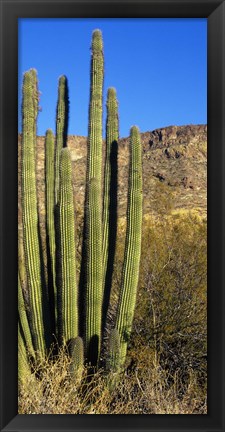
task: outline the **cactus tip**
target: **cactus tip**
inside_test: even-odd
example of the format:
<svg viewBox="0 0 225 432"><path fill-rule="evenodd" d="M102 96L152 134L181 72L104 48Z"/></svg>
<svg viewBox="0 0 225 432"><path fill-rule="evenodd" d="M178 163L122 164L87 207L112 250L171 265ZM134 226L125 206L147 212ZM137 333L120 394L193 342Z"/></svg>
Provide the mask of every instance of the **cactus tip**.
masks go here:
<svg viewBox="0 0 225 432"><path fill-rule="evenodd" d="M108 88L107 96L110 97L116 97L116 89L113 87L109 87L111 88Z"/></svg>
<svg viewBox="0 0 225 432"><path fill-rule="evenodd" d="M103 47L103 43L102 34L101 30L97 29L93 31L92 36L92 49L94 50L101 51Z"/></svg>
<svg viewBox="0 0 225 432"><path fill-rule="evenodd" d="M67 80L67 79L66 75L60 75L59 77L59 81L62 82L68 81Z"/></svg>
<svg viewBox="0 0 225 432"><path fill-rule="evenodd" d="M70 151L68 147L65 147L61 149L60 154L61 158L65 160L66 159L70 159Z"/></svg>
<svg viewBox="0 0 225 432"><path fill-rule="evenodd" d="M130 132L131 134L136 133L140 133L139 127L135 125L133 125L130 130Z"/></svg>
<svg viewBox="0 0 225 432"><path fill-rule="evenodd" d="M102 37L102 31L99 29L95 29L92 34L93 37Z"/></svg>

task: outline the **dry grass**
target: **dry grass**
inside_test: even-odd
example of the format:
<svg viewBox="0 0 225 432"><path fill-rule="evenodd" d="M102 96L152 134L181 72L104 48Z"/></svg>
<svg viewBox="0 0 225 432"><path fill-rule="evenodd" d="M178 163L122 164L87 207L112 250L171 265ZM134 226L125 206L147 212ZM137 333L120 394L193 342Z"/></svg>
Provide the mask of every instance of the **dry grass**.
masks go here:
<svg viewBox="0 0 225 432"><path fill-rule="evenodd" d="M40 372L27 377L19 388L19 395L18 414L25 414L207 414L206 397L198 386L195 375L190 372L187 384L182 392L176 375L171 378L159 365L146 365L131 371L125 370L119 378L117 387L110 391L108 383L110 378L101 370L91 377L87 373L87 369L84 369L82 382L71 377L69 372L70 358L62 351L54 361L48 359L38 366Z"/></svg>

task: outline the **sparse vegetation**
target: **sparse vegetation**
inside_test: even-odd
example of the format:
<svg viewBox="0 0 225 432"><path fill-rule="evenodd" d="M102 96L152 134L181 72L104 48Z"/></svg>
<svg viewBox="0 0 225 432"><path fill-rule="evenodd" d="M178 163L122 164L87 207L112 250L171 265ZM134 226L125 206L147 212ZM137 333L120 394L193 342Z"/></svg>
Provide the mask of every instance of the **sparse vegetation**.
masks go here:
<svg viewBox="0 0 225 432"><path fill-rule="evenodd" d="M154 368L147 356L144 368L138 368L133 372L124 374L116 388L110 392L105 376L101 370L87 379L88 374L85 368L81 385L79 381L72 381L68 372L70 363L69 357L62 353L54 363L46 361L42 366L42 374L41 379L35 381L33 376L27 378L25 383L20 386L19 397L19 414L207 414L207 403L206 398L198 384L194 375L190 372L187 378L186 390L182 398L178 394L178 380L175 373L173 383L170 383L170 379L162 368Z"/></svg>

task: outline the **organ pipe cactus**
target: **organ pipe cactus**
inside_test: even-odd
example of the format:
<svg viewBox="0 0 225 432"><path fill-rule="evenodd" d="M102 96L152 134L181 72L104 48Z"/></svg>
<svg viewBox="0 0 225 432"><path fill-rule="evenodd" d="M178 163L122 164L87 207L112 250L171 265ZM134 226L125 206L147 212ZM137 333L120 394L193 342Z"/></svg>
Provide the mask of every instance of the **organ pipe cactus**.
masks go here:
<svg viewBox="0 0 225 432"><path fill-rule="evenodd" d="M114 255L110 247L115 249L116 231L114 233L114 242L109 242L117 214L112 208L115 203L116 190L112 191L112 184L115 174L112 164L115 157L119 137L118 126L118 106L115 89L109 88L107 96L107 116L105 165L103 186L104 192L102 197L102 104L104 65L102 35L100 30L94 30L92 38L91 83L89 113L84 233L85 245L83 259L85 263L85 284L81 286L85 299L78 307L78 293L76 273L75 213L72 180L72 166L70 152L66 145L66 139L68 112L68 90L66 77L62 76L59 80L55 145L52 131L47 129L45 143L45 181L46 203L46 224L50 263L54 292L54 316L57 320L56 336L60 345L69 344L72 360L70 372L78 376L77 371L81 370L84 358L93 366L99 365L100 354L112 281L107 280L109 264L113 267ZM26 279L29 293L30 323L26 314L22 289L19 282L19 313L20 323L19 348L21 353L25 352L22 343L26 343L25 350L34 357L34 350L43 356L47 353L46 328L44 321L44 300L41 273L41 248L39 244L35 165L36 120L38 109L37 77L35 70L25 72L23 84L23 95L22 180L22 215L24 250L26 269ZM140 135L137 127L132 127L130 138L130 155L126 241L121 284L116 316L106 357L108 368L114 375L124 363L133 320L137 289L141 244L142 204L142 168ZM84 344L79 332L78 319L81 314L84 318ZM113 185L117 185L117 175ZM112 384L116 382L113 377Z"/></svg>
<svg viewBox="0 0 225 432"><path fill-rule="evenodd" d="M88 235L87 242L88 256L89 260L87 268L87 283L86 306L86 329L87 355L90 362L94 365L97 363L100 351L101 331L102 301L102 262L101 258L102 250L102 241L101 230L99 230L101 219L101 209L99 200L100 190L99 192L100 187L99 182L94 178L92 178L89 183L88 219L87 224Z"/></svg>
<svg viewBox="0 0 225 432"><path fill-rule="evenodd" d="M60 286L58 286L58 308L60 313L59 320L59 338L61 343L68 343L73 338L78 337L78 301L76 275L76 256L75 233L74 206L73 198L72 175L72 170L70 152L68 148L64 148L61 150L60 161L60 172L59 195L59 241L60 265L58 269L60 272Z"/></svg>
<svg viewBox="0 0 225 432"><path fill-rule="evenodd" d="M110 208L112 204L112 192L111 188L112 170L112 157L113 147L118 145L119 134L118 113L118 104L116 96L116 90L113 88L109 88L107 95L107 110L106 133L106 141L104 177L104 184L103 207L103 248L102 246L103 254L103 282L106 278L109 250L109 246L110 230L112 230L112 222L110 225Z"/></svg>
<svg viewBox="0 0 225 432"><path fill-rule="evenodd" d="M88 145L87 168L87 185L86 208L86 225L87 229L86 238L86 251L87 255L86 259L87 271L86 306L86 316L85 335L86 351L91 363L97 364L100 352L101 330L102 304L103 289L102 260L102 231L101 208L101 181L102 159L102 105L103 73L104 65L102 36L100 30L93 31L92 43L91 84L89 114Z"/></svg>
<svg viewBox="0 0 225 432"><path fill-rule="evenodd" d="M55 198L54 194L55 176L55 166L54 162L55 154L55 149L54 136L52 130L48 129L46 132L45 143L45 180L46 190L45 188L46 196L46 219L47 241L47 246L49 249L49 254L51 274L52 278L49 274L49 282L52 281L54 297L53 300L53 306L56 323L57 321L57 296L56 279L56 275L55 248L55 227L54 218Z"/></svg>
<svg viewBox="0 0 225 432"><path fill-rule="evenodd" d="M90 181L94 177L99 183L101 182L102 162L102 110L103 76L104 68L103 45L101 30L94 30L92 37L92 48L91 71L91 86L90 93L89 116L88 138L87 175L87 181Z"/></svg>
<svg viewBox="0 0 225 432"><path fill-rule="evenodd" d="M57 112L56 123L56 137L55 160L55 204L57 204L59 196L59 175L60 153L62 148L66 146L67 127L68 119L68 84L66 76L62 75L59 79L58 90Z"/></svg>
<svg viewBox="0 0 225 432"><path fill-rule="evenodd" d="M133 126L130 133L130 155L129 174L128 195L127 218L127 224L124 259L122 273L122 278L119 296L118 308L116 318L116 329L118 330L120 337L120 364L123 365L125 360L128 342L130 337L136 299L139 271L139 267L141 251L142 214L142 150L139 131L137 127Z"/></svg>
<svg viewBox="0 0 225 432"><path fill-rule="evenodd" d="M33 69L24 74L23 85L23 92L22 109L23 113L22 128L22 165L21 169L22 175L22 208L23 230L24 248L25 256L30 299L32 333L34 344L34 348L38 351L41 356L44 356L45 352L44 324L42 306L43 296L41 278L41 269L40 252L38 232L38 219L37 206L36 185L35 162L35 150L36 130L37 106L38 102L37 79L36 73Z"/></svg>

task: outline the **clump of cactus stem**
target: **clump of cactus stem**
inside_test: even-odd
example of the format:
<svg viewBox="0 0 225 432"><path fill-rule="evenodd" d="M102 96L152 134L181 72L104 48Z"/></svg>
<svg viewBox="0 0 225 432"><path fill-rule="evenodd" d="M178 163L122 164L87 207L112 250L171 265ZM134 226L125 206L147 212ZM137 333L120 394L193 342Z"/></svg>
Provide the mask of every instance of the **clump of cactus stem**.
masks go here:
<svg viewBox="0 0 225 432"><path fill-rule="evenodd" d="M58 348L67 347L71 357L70 375L72 379L81 380L84 363L96 368L105 364L107 373L117 374L123 368L132 327L137 292L141 245L142 215L142 152L139 129L135 126L131 127L129 151L130 155L128 189L127 222L123 268L116 314L110 330L108 345L103 351L112 282L112 263L115 253L117 220L115 208L116 202L112 189L114 172L112 165L112 155L118 145L119 135L118 104L115 88L109 88L107 95L106 145L104 167L104 179L102 179L102 166L103 144L102 131L104 60L102 34L100 30L94 30L92 37L91 78L90 93L85 207L82 259L83 275L79 274L83 282L79 284L76 262L76 223L75 219L76 197L73 192L71 155L66 140L66 135L68 120L68 84L65 75L61 76L59 80L56 122L56 136L51 129L46 130L45 145L46 233L48 252L48 281L43 279L38 213L37 208L38 198L36 190L36 123L38 111L38 92L37 73L33 68L24 74L22 111L23 117L22 140L21 180L23 243L18 245L24 249L25 264L19 259L18 293L19 319L18 333L19 343L19 378L21 383L27 374L31 373L29 358L34 362L47 355L56 337ZM21 279L22 272L26 274L28 301ZM82 305L78 298L84 299ZM81 313L84 318L82 324ZM103 362L101 352L105 358Z"/></svg>

